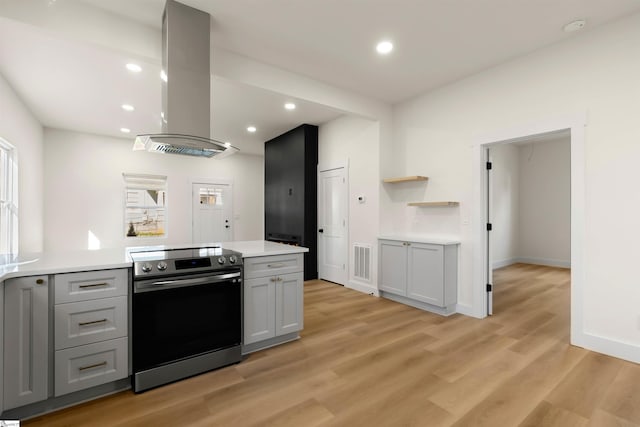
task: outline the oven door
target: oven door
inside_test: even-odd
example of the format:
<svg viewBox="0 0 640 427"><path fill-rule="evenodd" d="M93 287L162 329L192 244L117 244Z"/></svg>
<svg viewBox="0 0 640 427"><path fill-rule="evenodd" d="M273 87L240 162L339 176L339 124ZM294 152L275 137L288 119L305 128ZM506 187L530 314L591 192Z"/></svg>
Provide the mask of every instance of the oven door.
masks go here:
<svg viewBox="0 0 640 427"><path fill-rule="evenodd" d="M242 291L241 272L238 270L216 273L134 282L132 315L133 371L138 372L197 355L239 345L241 341L242 305Z"/></svg>

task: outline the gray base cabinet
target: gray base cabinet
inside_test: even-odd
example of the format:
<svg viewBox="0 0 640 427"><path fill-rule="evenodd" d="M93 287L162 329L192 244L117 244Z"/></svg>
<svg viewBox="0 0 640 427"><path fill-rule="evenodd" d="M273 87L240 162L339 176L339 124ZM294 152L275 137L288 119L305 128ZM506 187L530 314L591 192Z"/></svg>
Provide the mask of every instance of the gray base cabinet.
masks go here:
<svg viewBox="0 0 640 427"><path fill-rule="evenodd" d="M48 281L48 276L32 276L5 280L4 285L4 323L5 327L4 340L4 380L3 384L4 398L3 410L7 410L47 399L48 395L49 314Z"/></svg>
<svg viewBox="0 0 640 427"><path fill-rule="evenodd" d="M248 258L244 259L244 301L243 344L245 352L255 351L261 348L260 343L270 346L278 341L273 338L286 337L288 341L292 335L297 338L297 332L303 328L303 289L304 279L302 254L291 254Z"/></svg>
<svg viewBox="0 0 640 427"><path fill-rule="evenodd" d="M54 324L55 347L54 366L54 396L58 396L125 378L128 374L128 324L127 319L128 269L115 269L85 272L60 274L54 276L55 287Z"/></svg>
<svg viewBox="0 0 640 427"><path fill-rule="evenodd" d="M454 312L457 299L457 244L446 245L406 241L386 240L379 240L379 288L383 296L420 308L446 315Z"/></svg>

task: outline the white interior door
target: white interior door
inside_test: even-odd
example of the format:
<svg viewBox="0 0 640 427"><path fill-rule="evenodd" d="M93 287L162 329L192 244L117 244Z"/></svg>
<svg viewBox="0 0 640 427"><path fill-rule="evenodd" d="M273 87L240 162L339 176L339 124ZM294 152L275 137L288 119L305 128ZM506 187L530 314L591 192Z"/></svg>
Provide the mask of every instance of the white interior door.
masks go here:
<svg viewBox="0 0 640 427"><path fill-rule="evenodd" d="M345 167L319 172L318 229L318 250L319 278L345 285L348 279L348 273L347 266L349 261L347 247L348 242L347 235L347 207L348 199Z"/></svg>
<svg viewBox="0 0 640 427"><path fill-rule="evenodd" d="M225 184L194 183L192 186L192 225L193 223L192 235L193 243L212 243L232 240L232 192L231 185Z"/></svg>

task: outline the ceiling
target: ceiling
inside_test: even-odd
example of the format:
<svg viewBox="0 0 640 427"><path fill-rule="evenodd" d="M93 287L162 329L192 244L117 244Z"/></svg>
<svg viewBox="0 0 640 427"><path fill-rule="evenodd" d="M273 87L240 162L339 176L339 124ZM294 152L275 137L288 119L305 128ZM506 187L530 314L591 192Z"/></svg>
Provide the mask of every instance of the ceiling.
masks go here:
<svg viewBox="0 0 640 427"><path fill-rule="evenodd" d="M186 4L212 14L212 43L218 47L390 104L398 103L501 63L579 34L562 32L562 26L575 19L587 19L587 27L580 32L590 31L605 23L640 11L638 0L428 0L181 0ZM120 50L105 48L12 19L0 18L0 71L41 122L46 126L121 137L120 127L129 127L132 134L159 131L160 86L157 78L160 67L157 60L142 63L143 72L133 76L123 68L128 59ZM301 123L320 124L342 115L341 111L219 78L212 78L212 137L236 145L245 153L262 154L263 142ZM160 26L164 0L31 0L52 8L73 5L94 8L157 30ZM384 58L375 53L374 46L382 37L392 40L396 49ZM123 112L119 106L126 101L136 106L135 114ZM293 111L286 111L281 107L290 100L299 106ZM245 129L251 123L259 129L255 134L248 134Z"/></svg>

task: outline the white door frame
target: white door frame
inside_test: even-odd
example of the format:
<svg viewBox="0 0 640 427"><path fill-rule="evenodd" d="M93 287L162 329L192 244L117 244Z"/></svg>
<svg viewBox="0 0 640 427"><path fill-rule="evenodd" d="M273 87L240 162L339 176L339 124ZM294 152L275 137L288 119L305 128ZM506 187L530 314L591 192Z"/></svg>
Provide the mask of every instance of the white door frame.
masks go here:
<svg viewBox="0 0 640 427"><path fill-rule="evenodd" d="M230 206L231 215L230 216L231 227L230 240L234 240L235 231L235 227L233 203L233 180L225 178L215 179L217 178L189 178L189 184L188 191L191 195L190 199L190 231L192 243L193 241L194 223L193 218L193 195L192 193L194 184L217 185L229 185L231 195Z"/></svg>
<svg viewBox="0 0 640 427"><path fill-rule="evenodd" d="M513 142L527 139L535 135L570 129L571 147L571 344L584 347L585 337L583 326L583 296L585 259L583 246L585 231L585 129L587 116L585 112L550 119L507 129L476 138L473 147L473 177L474 181L472 214L473 222L473 302L471 315L480 318L487 317L486 282L488 263L486 227L487 179L485 167L486 156L485 148L496 143Z"/></svg>
<svg viewBox="0 0 640 427"><path fill-rule="evenodd" d="M349 160L347 159L344 163L340 162L327 165L322 165L318 164L317 171L317 196L318 210L317 214L319 218L321 197L320 186L320 173L341 168L345 170L345 184L346 188L345 201L345 233L344 252L347 257L346 264L347 266L346 283L342 284L346 287L351 280L352 262L352 257L349 250L350 244L350 226L349 203L350 197L349 174ZM321 255L320 238L317 239L317 253L319 257ZM318 274L320 271L320 262L318 262Z"/></svg>

